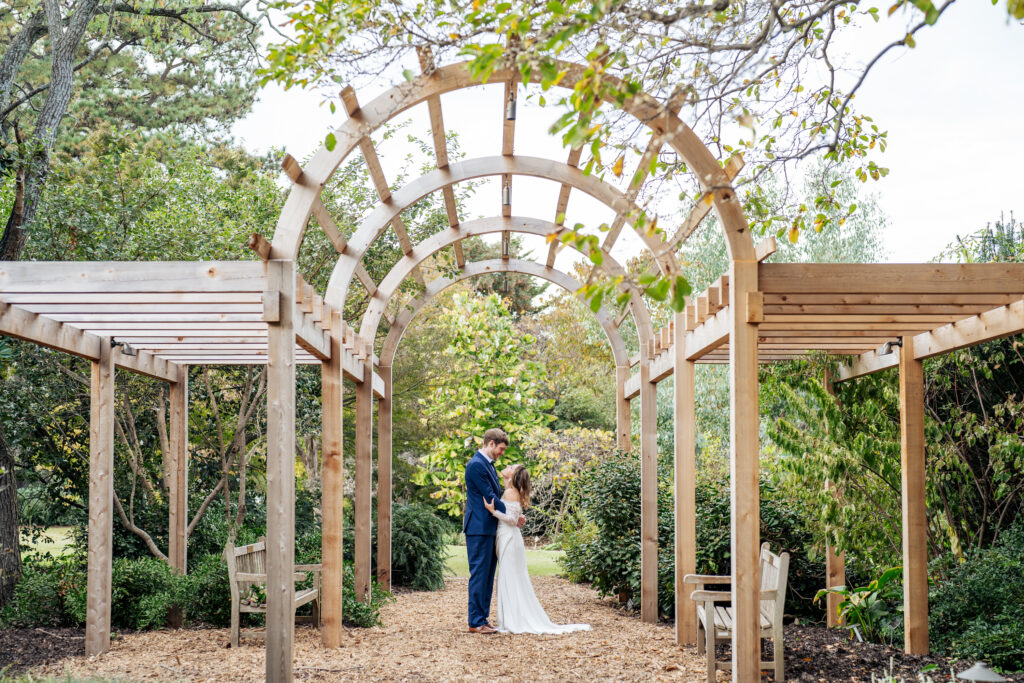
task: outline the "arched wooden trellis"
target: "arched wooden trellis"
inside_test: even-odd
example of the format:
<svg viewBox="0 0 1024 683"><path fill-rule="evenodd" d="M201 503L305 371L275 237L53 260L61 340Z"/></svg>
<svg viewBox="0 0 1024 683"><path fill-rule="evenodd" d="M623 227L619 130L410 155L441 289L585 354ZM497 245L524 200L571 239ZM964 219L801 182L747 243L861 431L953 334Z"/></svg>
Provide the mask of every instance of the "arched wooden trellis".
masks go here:
<svg viewBox="0 0 1024 683"><path fill-rule="evenodd" d="M640 213L633 203L639 183L627 195L576 170L580 152L572 151L566 164L514 156L514 120L504 119L502 157L475 159L449 164L439 95L478 84L461 63L437 69L425 62L423 76L387 92L363 106L349 88L341 95L351 119L335 131L335 149L322 148L304 168L289 158L284 166L295 184L280 218L268 256L272 259L295 259L310 216L314 216L340 254L326 293L326 303L342 309L353 276L376 298L378 289L359 264L366 249L390 224L407 256L413 249L401 218L402 210L431 192L443 191L451 228L461 233L452 188L454 183L487 175L500 175L510 192L513 176L522 174L554 180L563 186L555 216L563 214L571 188L580 188L614 209L617 216L602 249L609 253L624 223L632 223ZM644 157L649 160L664 144L672 147L692 169L719 216L732 260L730 303L737 322L731 330L734 384L743 390L734 393L732 442L734 450L732 480L738 508L733 513L734 605L738 627L734 650L738 662L737 675L756 670L759 655L757 566L759 533L757 515L757 328L747 322L748 292L757 292L757 256L728 174L693 133L670 109L643 93L622 103L622 109L652 130L652 140ZM650 342L642 345L638 360L641 410L642 532L642 619L657 620L657 483L656 384L651 379L651 360L655 349ZM428 104L439 169L395 191L389 188L369 135L383 124L415 104ZM342 236L318 196L336 168L358 146L362 152L382 202L364 221L349 240ZM372 420L372 397L366 381L356 391L356 501L357 567L368 565ZM707 210L700 201L691 216L669 240L638 231L663 273L679 272L674 248L694 230ZM506 83L505 101L516 98L519 76L515 70L498 70L490 80ZM566 74L559 85L571 89L584 71L578 64L559 64ZM325 611L325 643L335 643L333 617ZM357 592L369 591L368 570L357 575ZM679 572L693 571L692 553L684 553ZM324 444L339 440L326 425ZM465 263L456 241L456 261L461 268ZM502 216L511 216L510 201L502 209ZM325 538L329 504L325 493ZM554 249L548 254L548 267L554 263ZM619 385L625 386L625 372L619 372ZM683 624L681 635L693 629ZM278 636L290 644L290 634Z"/></svg>
<svg viewBox="0 0 1024 683"><path fill-rule="evenodd" d="M501 231L506 246L511 233L551 234L575 188L609 205L617 214L603 245L605 269L614 274L622 269L608 256L623 226L634 222L639 181L623 192L579 172L580 150L570 151L566 163L514 156L515 121L502 117L502 156L448 163L440 95L478 85L462 63L435 69L425 58L423 74L361 106L350 88L341 94L350 119L335 132L336 148L320 150L304 168L287 155L283 167L294 183L271 243L255 235L251 244L261 261L181 263L0 263L0 333L87 358L92 364L88 579L86 651L93 655L109 648L111 559L114 377L116 369L141 373L170 383L170 447L165 465L171 476L168 557L178 572L186 569L188 365L268 364L267 511L267 679L281 682L292 678L294 529L295 364L321 364L323 400L323 635L326 646L339 646L341 621L342 381L346 377L356 384L356 522L358 589L369 589L369 571L373 398L382 416L390 416L391 363L400 338L417 307L452 280L425 282L420 265L427 256L450 246L462 278L488 271L517 269L573 287L554 267L555 243L543 265L507 259L467 265L460 240L472 235ZM634 296L630 308L637 323L641 353L624 363L617 319L601 315L616 360L620 440L629 400L640 397L642 496L642 619L657 619L656 383L675 376L676 589L677 639L681 645L695 640L694 613L680 576L695 569L694 471L695 459L694 367L697 362L730 363L731 533L734 680L755 680L759 674L758 362L784 361L814 349L855 357L836 378L840 381L900 366L906 650L915 654L928 651L922 359L1024 330L1024 264L833 265L760 263L775 247L770 240L755 246L730 184L741 165L735 157L723 167L673 111L642 92L620 106L653 132L639 167L643 169L665 144L680 154L701 185L705 197L666 239L640 235L664 273L678 272L675 251L713 207L718 214L730 256L729 270L663 329L653 331L644 303ZM501 217L460 223L452 184L487 175L500 175L508 188L516 175L532 175L561 184L553 222L512 216L512 202L503 203ZM389 120L418 103L428 106L438 169L392 193L369 135ZM338 166L358 146L382 202L347 241L320 200L320 192ZM295 262L311 215L340 254L324 301L297 273ZM450 228L413 246L401 218L401 210L436 190L443 194ZM359 263L364 251L390 223L406 255L379 285ZM377 328L398 285L409 275L425 286L425 297L395 319L378 360L373 350ZM354 276L372 297L358 335L339 315ZM492 74L492 82L505 82L505 101L517 97L519 72L505 69ZM561 87L574 87L585 67L564 63ZM842 582L841 558L829 555L829 582ZM900 351L882 356L873 349L898 338ZM390 454L390 429L381 429L379 449Z"/></svg>

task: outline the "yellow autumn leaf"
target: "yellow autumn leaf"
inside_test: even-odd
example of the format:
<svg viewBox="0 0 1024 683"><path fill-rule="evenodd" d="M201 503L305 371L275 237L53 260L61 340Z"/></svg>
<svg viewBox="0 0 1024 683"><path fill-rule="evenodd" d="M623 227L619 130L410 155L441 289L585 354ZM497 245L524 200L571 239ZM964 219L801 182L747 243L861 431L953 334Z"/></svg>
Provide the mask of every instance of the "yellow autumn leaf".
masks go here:
<svg viewBox="0 0 1024 683"><path fill-rule="evenodd" d="M559 233L558 231L551 231L546 237L546 243L549 244L554 241L558 239Z"/></svg>
<svg viewBox="0 0 1024 683"><path fill-rule="evenodd" d="M625 155L621 155L615 162L612 167L612 171L616 177L621 177L623 172L624 156Z"/></svg>
<svg viewBox="0 0 1024 683"><path fill-rule="evenodd" d="M799 234L799 228L793 227L788 231L787 236L790 242L795 244L798 240Z"/></svg>
<svg viewBox="0 0 1024 683"><path fill-rule="evenodd" d="M713 195L709 193L706 193L703 197L703 201L707 206L711 206L713 202Z"/></svg>

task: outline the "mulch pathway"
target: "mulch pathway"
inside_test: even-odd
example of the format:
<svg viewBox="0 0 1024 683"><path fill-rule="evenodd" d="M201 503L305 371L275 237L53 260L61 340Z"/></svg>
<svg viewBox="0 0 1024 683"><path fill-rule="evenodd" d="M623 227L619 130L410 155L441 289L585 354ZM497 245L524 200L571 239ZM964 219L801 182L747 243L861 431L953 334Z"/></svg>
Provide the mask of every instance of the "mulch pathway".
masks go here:
<svg viewBox="0 0 1024 683"><path fill-rule="evenodd" d="M613 608L610 600L601 600L592 589L554 577L533 577L534 586L551 619L557 623L590 623L594 630L557 636L499 634L490 636L467 634L465 619L467 579L450 579L442 592L401 592L395 601L382 608L383 627L345 630L341 649L324 650L314 629L299 626L295 631L295 679L302 681L441 681L489 679L544 681L697 681L703 676L703 662L692 649L679 650L675 645L672 625L650 625ZM96 657L68 656L31 668L31 674L58 676L98 676L130 680L207 681L262 681L264 676L264 650L259 640L243 641L242 648L228 649L228 629L199 628L122 634L112 642L111 651Z"/></svg>
<svg viewBox="0 0 1024 683"><path fill-rule="evenodd" d="M383 627L345 630L340 649L326 650L321 646L318 632L307 626L296 627L294 675L297 681L449 681L482 679L545 681L705 681L703 660L693 648L676 648L672 624L646 625L586 587L555 577L533 577L534 587L554 622L591 623L593 631L554 636L508 635L481 636L465 633L466 579L450 579L442 592L399 592L396 600L382 607ZM261 641L247 639L240 648L228 649L228 629L197 628L121 634L114 638L110 652L89 659L82 655L84 629L50 629L0 630L0 671L9 666L8 673L28 672L35 675L114 678L120 680L203 681L263 681L264 652ZM949 681L950 663L942 657L913 657L881 645L851 642L844 630L792 625L786 627L786 674L789 681L870 683L872 676L888 671L892 657L895 676L916 683L919 670L930 663L939 667L929 673L936 683ZM970 662L955 663L956 672L967 668ZM1024 674L1008 677L1011 681L1024 683ZM718 680L728 680L721 671Z"/></svg>

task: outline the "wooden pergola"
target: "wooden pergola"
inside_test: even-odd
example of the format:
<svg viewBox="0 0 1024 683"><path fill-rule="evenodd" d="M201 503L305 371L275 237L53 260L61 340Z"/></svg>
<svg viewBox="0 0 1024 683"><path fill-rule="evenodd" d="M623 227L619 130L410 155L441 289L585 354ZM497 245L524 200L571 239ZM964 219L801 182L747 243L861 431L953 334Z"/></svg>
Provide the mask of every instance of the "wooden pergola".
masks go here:
<svg viewBox="0 0 1024 683"><path fill-rule="evenodd" d="M837 379L845 380L899 365L902 430L906 649L917 654L928 650L922 359L1024 330L1024 265L819 265L762 263L775 249L771 238L755 246L731 182L743 166L738 156L722 165L668 106L641 92L620 107L652 132L637 173L625 192L577 169L582 150L572 150L565 162L514 155L515 102L522 87L518 70L498 69L490 80L506 85L501 114L502 155L449 162L440 96L479 85L463 63L438 68L423 54L421 75L362 105L349 87L340 96L350 119L336 130L334 149L321 148L304 168L288 155L282 164L293 185L270 243L255 235L251 243L261 260L181 263L0 263L0 332L89 359L92 363L87 654L96 654L109 648L115 367L170 382L171 486L169 561L180 572L186 567L188 365L268 364L267 507L267 680L292 680L296 363L320 364L322 373L323 642L337 648L341 640L342 526L342 379L355 382L355 578L357 595L368 596L371 580L374 424L376 398L378 547L377 579L390 587L392 366L401 338L414 316L437 294L458 281L494 272L527 273L574 292L582 284L555 267L556 239L542 264L510 257L510 234L557 235L573 189L610 206L616 217L601 246L605 275L625 273L610 254L622 230L643 215L635 201L653 157L666 146L682 158L705 192L681 225L665 234L636 230L655 263L666 276L682 271L675 253L712 209L717 212L730 257L729 271L657 332L639 291L631 290L626 313L598 312L616 363L618 446L630 449L631 401L639 399L642 518L641 619L657 621L657 382L675 379L676 585L677 641L695 643L695 617L682 576L695 571L695 363L730 363L730 470L734 680L747 681L760 677L758 363L789 360L814 349L854 358ZM370 135L391 119L420 104L428 107L437 169L392 191ZM358 147L381 201L349 237L343 235L319 196L336 169ZM338 251L338 259L323 297L297 274L296 264L311 217ZM453 185L489 175L502 178L502 202L496 216L461 223ZM559 198L548 219L512 215L515 177L532 176L560 184ZM444 197L449 227L413 245L401 213L436 191ZM374 282L360 262L369 246L391 228L405 254L380 283ZM502 257L467 263L460 240L484 233L502 235ZM354 278L371 297L357 333L340 316ZM442 250L451 250L459 273L426 282L423 263ZM395 314L388 311L401 283L410 276L424 286L422 294ZM634 319L640 352L631 359L619 328L627 314ZM573 88L585 67L565 62L559 87ZM829 553L829 584L843 583L842 558ZM899 339L903 348L881 357L876 347Z"/></svg>

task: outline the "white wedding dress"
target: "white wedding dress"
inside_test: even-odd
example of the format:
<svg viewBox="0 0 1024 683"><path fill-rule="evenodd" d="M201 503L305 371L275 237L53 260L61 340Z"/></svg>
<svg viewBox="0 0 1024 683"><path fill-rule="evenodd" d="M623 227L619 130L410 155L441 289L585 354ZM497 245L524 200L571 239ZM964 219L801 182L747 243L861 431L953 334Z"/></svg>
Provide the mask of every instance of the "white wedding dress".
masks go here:
<svg viewBox="0 0 1024 683"><path fill-rule="evenodd" d="M496 577L497 599L497 631L506 633L561 634L577 631L591 630L589 624L576 624L558 625L551 622L536 596L528 574L524 541L517 524L522 511L519 502L505 501L506 513L493 512L500 522L496 534L496 550L498 558Z"/></svg>

